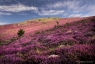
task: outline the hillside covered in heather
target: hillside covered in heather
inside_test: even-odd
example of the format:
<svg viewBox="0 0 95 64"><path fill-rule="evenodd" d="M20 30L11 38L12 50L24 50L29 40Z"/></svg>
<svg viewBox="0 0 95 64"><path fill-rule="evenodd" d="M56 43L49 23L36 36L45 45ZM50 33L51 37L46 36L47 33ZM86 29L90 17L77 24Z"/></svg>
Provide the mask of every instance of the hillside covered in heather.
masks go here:
<svg viewBox="0 0 95 64"><path fill-rule="evenodd" d="M84 61L81 63L88 63L93 64L95 60L94 57L95 59L95 16L91 16L93 17L74 18L54 18L42 19L30 20L22 23L12 24L8 25L0 26L0 64L78 64L82 62L80 61ZM25 33L22 37L18 37L17 32L18 34L19 29L23 29L25 32Z"/></svg>

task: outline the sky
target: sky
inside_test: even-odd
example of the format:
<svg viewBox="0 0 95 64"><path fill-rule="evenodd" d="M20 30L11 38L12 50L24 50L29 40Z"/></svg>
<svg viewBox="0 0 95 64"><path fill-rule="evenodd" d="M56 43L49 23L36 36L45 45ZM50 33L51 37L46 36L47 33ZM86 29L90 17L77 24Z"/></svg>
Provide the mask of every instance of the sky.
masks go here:
<svg viewBox="0 0 95 64"><path fill-rule="evenodd" d="M36 18L40 18L55 17L67 18L72 17L83 17L94 16L95 14L95 0L0 0L0 25L9 24L21 22L28 20L34 19Z"/></svg>

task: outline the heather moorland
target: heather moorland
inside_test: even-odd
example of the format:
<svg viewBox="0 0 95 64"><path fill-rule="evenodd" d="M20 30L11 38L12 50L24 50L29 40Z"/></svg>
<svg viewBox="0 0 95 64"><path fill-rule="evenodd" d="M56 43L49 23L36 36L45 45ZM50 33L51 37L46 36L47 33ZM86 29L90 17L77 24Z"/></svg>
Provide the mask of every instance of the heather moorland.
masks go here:
<svg viewBox="0 0 95 64"><path fill-rule="evenodd" d="M93 17L74 18L45 18L43 19L41 18L33 20L30 20L20 23L5 25L1 25L0 28L0 64L79 64L80 63L84 64L88 63L93 64L95 60L95 16L91 16Z"/></svg>

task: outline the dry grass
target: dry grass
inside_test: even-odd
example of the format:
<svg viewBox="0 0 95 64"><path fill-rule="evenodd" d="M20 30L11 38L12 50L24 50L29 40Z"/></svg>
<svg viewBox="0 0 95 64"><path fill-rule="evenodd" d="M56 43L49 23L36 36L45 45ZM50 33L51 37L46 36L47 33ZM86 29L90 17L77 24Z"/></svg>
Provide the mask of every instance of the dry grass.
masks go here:
<svg viewBox="0 0 95 64"><path fill-rule="evenodd" d="M60 18L39 18L37 19L33 19L33 21L42 22L44 22L57 20Z"/></svg>
<svg viewBox="0 0 95 64"><path fill-rule="evenodd" d="M49 21L52 21L60 19L58 18L39 18L35 19L29 20L26 21L14 24L14 27L19 26L23 26L28 25L33 22L35 21L36 22L43 22L43 24L44 24Z"/></svg>

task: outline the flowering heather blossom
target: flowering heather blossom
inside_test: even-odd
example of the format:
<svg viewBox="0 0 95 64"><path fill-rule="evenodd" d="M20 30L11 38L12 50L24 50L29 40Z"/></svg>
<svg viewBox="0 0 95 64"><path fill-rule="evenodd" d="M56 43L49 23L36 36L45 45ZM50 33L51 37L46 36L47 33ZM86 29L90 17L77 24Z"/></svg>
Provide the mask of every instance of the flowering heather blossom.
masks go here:
<svg viewBox="0 0 95 64"><path fill-rule="evenodd" d="M20 49L12 48L8 48L4 50L0 53L3 55L10 54L16 54L19 50Z"/></svg>
<svg viewBox="0 0 95 64"><path fill-rule="evenodd" d="M65 25L65 28L63 25L57 28L53 28L45 31L43 32L45 33L41 32L39 34L35 34L31 36L30 35L26 36L23 37L14 41L10 41L10 43L9 44L0 46L0 63L3 64L4 64L5 61L5 64L8 64L9 61L9 64L15 64L13 63L22 64L26 63L35 64L52 64L50 63L55 64L77 64L76 61L93 61L95 57L95 37L94 33L95 35L94 27L93 27L95 23L94 21L92 22L87 20L87 22L82 22L84 21L78 22L73 22L70 24ZM20 62L22 63L17 63Z"/></svg>
<svg viewBox="0 0 95 64"><path fill-rule="evenodd" d="M76 64L75 61L79 61L79 60L82 61L85 60L85 61L88 60L88 61L94 60L94 57L95 57L95 53L94 54L95 50L94 49L95 48L95 45L75 45L70 47L70 48L67 47L67 48L65 48L64 47L60 49L47 53L50 55L50 54L56 54L57 55L57 54L61 56L59 58L60 59L60 62L65 62L66 64L69 64L68 61L72 63L75 63ZM63 57L63 56L65 56ZM62 60L62 59L64 59ZM67 61L67 60L69 60ZM64 58L65 57L65 58Z"/></svg>
<svg viewBox="0 0 95 64"><path fill-rule="evenodd" d="M56 58L61 56L53 54L48 57L49 58Z"/></svg>
<svg viewBox="0 0 95 64"><path fill-rule="evenodd" d="M65 46L66 45L60 45L57 47L61 48Z"/></svg>
<svg viewBox="0 0 95 64"><path fill-rule="evenodd" d="M8 54L10 55L5 55L0 61L1 64L16 64L14 63L19 64L20 64L22 60L21 58L17 57L14 55Z"/></svg>

